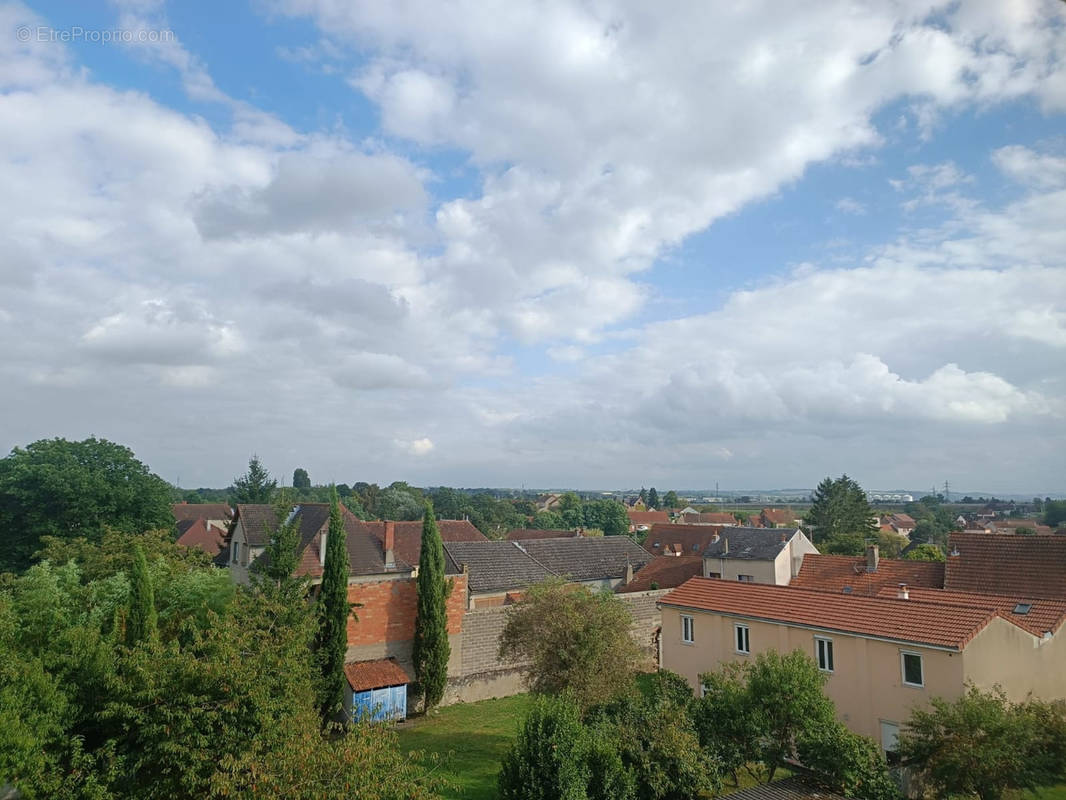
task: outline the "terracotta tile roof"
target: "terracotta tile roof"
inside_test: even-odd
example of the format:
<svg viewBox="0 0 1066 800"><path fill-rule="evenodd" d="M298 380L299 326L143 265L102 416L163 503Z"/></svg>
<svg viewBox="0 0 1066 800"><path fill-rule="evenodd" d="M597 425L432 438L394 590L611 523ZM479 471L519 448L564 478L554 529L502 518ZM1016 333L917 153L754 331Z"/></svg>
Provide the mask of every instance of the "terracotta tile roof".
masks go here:
<svg viewBox="0 0 1066 800"><path fill-rule="evenodd" d="M766 784L760 784L728 795L731 800L844 800L843 796L819 787L818 785L798 776L793 776Z"/></svg>
<svg viewBox="0 0 1066 800"><path fill-rule="evenodd" d="M394 551L397 558L409 565L417 565L420 559L422 530L422 521L394 521L395 538ZM487 541L487 539L473 524L466 520L437 520L437 526L443 542ZM367 521L362 524L382 543L384 539L385 521Z"/></svg>
<svg viewBox="0 0 1066 800"><path fill-rule="evenodd" d="M901 582L913 587L943 588L945 583L945 568L943 562L932 562L886 559L879 559L877 572L867 573L865 557L859 557L813 554L805 554L798 574L791 580L790 587L840 593L850 586L851 594L876 595L886 586L894 589Z"/></svg>
<svg viewBox="0 0 1066 800"><path fill-rule="evenodd" d="M184 528L176 541L178 545L190 548L198 548L213 558L218 556L224 547L226 538L224 533L215 527L208 526L205 519L196 519L194 520L183 520L179 525L179 529Z"/></svg>
<svg viewBox="0 0 1066 800"><path fill-rule="evenodd" d="M855 595L834 594L789 587L728 581L696 577L660 599L662 605L703 610L737 616L885 639L906 643L921 644L960 650L998 614L994 610Z"/></svg>
<svg viewBox="0 0 1066 800"><path fill-rule="evenodd" d="M686 524L654 524L649 531L643 545L644 549L656 556L675 552L678 544L682 553L686 555L702 554L711 543L716 535L720 535L726 529L721 526L705 526Z"/></svg>
<svg viewBox="0 0 1066 800"><path fill-rule="evenodd" d="M1049 526L1044 525L1038 520L1012 518L1010 519L994 520L988 523L985 529L990 531L1005 532L1013 532L1020 528L1027 528L1039 534L1049 534L1053 532Z"/></svg>
<svg viewBox="0 0 1066 800"><path fill-rule="evenodd" d="M738 521L732 514L725 512L701 512L698 516L698 524L706 524L725 525L729 526L736 525Z"/></svg>
<svg viewBox="0 0 1066 800"><path fill-rule="evenodd" d="M975 593L955 592L937 589L908 588L909 599L921 602L995 610L1018 625L1039 636L1046 632L1056 632L1066 619L1066 600L1037 599ZM884 587L878 596L893 598L897 596L898 588ZM1020 604L1028 607L1024 612L1018 608Z"/></svg>
<svg viewBox="0 0 1066 800"><path fill-rule="evenodd" d="M631 524L636 525L651 525L659 523L669 523L670 519L667 511L637 511L629 509L627 513Z"/></svg>
<svg viewBox="0 0 1066 800"><path fill-rule="evenodd" d="M976 533L952 533L949 537L948 554L944 588L952 591L993 593L1001 595L1046 598L1066 598L1066 538L1053 535L1031 535Z"/></svg>
<svg viewBox="0 0 1066 800"><path fill-rule="evenodd" d="M615 593L626 593L646 591L657 589L671 589L679 586L690 578L701 575L703 561L701 556L667 556L655 557L636 573L631 583L617 587Z"/></svg>
<svg viewBox="0 0 1066 800"><path fill-rule="evenodd" d="M793 525L795 522L795 513L790 509L764 508L761 515L775 525Z"/></svg>
<svg viewBox="0 0 1066 800"><path fill-rule="evenodd" d="M537 539L562 538L573 538L579 535L578 531L574 530L548 529L515 529L508 532L506 538L509 541L525 541Z"/></svg>
<svg viewBox="0 0 1066 800"><path fill-rule="evenodd" d="M172 505L172 511L176 521L201 519L210 520L230 520L234 513L227 503L177 503Z"/></svg>
<svg viewBox="0 0 1066 800"><path fill-rule="evenodd" d="M347 663L344 667L345 675L352 690L357 692L411 683L414 679L400 664L393 659L383 659L379 660Z"/></svg>

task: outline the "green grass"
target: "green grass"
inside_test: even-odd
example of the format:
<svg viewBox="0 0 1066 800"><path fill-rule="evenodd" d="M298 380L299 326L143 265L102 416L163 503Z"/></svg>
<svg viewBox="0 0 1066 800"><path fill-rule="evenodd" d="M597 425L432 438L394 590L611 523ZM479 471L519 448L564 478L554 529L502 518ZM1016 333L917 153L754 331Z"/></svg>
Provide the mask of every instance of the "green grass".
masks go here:
<svg viewBox="0 0 1066 800"><path fill-rule="evenodd" d="M410 720L396 728L403 751L423 751L425 764L447 780L452 787L443 797L467 800L490 800L496 796L496 781L501 759L517 736L519 726L530 704L530 696L523 694L510 697L452 706L435 710L426 716Z"/></svg>
<svg viewBox="0 0 1066 800"><path fill-rule="evenodd" d="M1034 792L1025 792L1022 796L1023 800L1066 800L1066 784L1061 784L1057 786Z"/></svg>

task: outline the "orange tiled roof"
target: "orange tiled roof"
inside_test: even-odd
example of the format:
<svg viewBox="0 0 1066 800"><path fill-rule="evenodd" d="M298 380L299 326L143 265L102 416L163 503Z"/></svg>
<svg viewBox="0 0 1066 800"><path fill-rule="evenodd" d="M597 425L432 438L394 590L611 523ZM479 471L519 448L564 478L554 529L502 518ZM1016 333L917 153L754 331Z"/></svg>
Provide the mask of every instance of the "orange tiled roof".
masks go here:
<svg viewBox="0 0 1066 800"><path fill-rule="evenodd" d="M932 562L886 559L880 559L876 573L867 573L865 557L859 557L813 554L805 554L800 571L791 581L791 587L839 593L851 586L851 593L873 596L886 586L895 587L902 582L914 587L943 588L945 584L945 570L943 562Z"/></svg>
<svg viewBox="0 0 1066 800"><path fill-rule="evenodd" d="M654 558L636 573L633 581L616 589L616 593L625 593L674 588L680 585L690 578L702 574L703 556L666 556ZM653 588L652 583L657 584Z"/></svg>
<svg viewBox="0 0 1066 800"><path fill-rule="evenodd" d="M954 606L977 607L995 610L1018 625L1037 635L1050 631L1054 634L1066 619L1066 600L1034 599L975 593L955 592L940 589L908 588L909 598L913 600ZM897 596L898 588L884 587L878 596L893 598ZM1014 613L1019 604L1026 604L1030 608L1024 613Z"/></svg>
<svg viewBox="0 0 1066 800"><path fill-rule="evenodd" d="M1000 595L1066 599L1066 538L1055 535L1030 535L983 533L950 533L944 588L952 591L993 593Z"/></svg>
<svg viewBox="0 0 1066 800"><path fill-rule="evenodd" d="M993 619L1000 615L995 610L874 597L826 593L773 585L745 583L698 577L690 580L660 599L662 605L716 612L736 616L893 640L906 643L921 644L960 650Z"/></svg>
<svg viewBox="0 0 1066 800"><path fill-rule="evenodd" d="M790 509L764 508L761 515L776 525L779 524L790 525L795 522L795 513Z"/></svg>
<svg viewBox="0 0 1066 800"><path fill-rule="evenodd" d="M350 686L356 692L410 683L412 679L405 669L392 659L383 659L372 661L356 662L345 664L344 671Z"/></svg>
<svg viewBox="0 0 1066 800"><path fill-rule="evenodd" d="M630 509L626 511L630 521L633 525L651 525L657 523L669 523L669 513L665 511L635 511Z"/></svg>
<svg viewBox="0 0 1066 800"><path fill-rule="evenodd" d="M421 548L422 520L414 521L394 521L395 536L394 551L396 557L407 564L414 565L419 564ZM436 520L442 542L485 541L488 539L469 520ZM382 543L384 539L385 521L368 521L363 523L370 532Z"/></svg>
<svg viewBox="0 0 1066 800"><path fill-rule="evenodd" d="M181 536L176 540L176 544L189 548L197 548L213 557L218 556L225 544L225 534L218 529L207 525L205 519L182 520L185 525L179 524L179 528L184 526Z"/></svg>
<svg viewBox="0 0 1066 800"><path fill-rule="evenodd" d="M686 524L667 524L653 524L643 544L644 549L656 556L675 552L675 546L680 545L681 552L687 555L702 554L713 541L716 535L720 535L723 529L721 526L706 526Z"/></svg>
<svg viewBox="0 0 1066 800"><path fill-rule="evenodd" d="M709 524L733 526L737 524L737 520L732 513L724 512L701 512L698 516L698 522L701 524Z"/></svg>

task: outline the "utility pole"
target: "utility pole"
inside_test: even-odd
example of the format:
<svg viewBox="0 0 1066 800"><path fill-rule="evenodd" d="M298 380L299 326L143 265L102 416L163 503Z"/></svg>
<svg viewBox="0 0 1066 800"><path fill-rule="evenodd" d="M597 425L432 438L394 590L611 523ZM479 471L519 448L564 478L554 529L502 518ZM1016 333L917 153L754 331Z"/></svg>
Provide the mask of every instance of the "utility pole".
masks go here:
<svg viewBox="0 0 1066 800"><path fill-rule="evenodd" d="M945 502L950 501L949 481L945 480L944 485L944 492Z"/></svg>

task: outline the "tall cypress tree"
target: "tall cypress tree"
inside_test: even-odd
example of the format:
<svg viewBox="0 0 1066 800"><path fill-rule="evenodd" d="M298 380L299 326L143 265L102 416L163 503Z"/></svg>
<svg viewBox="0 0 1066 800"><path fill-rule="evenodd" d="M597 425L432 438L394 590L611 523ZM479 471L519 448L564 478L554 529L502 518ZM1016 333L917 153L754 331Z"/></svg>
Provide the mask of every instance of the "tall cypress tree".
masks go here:
<svg viewBox="0 0 1066 800"><path fill-rule="evenodd" d="M154 601L154 591L144 552L139 543L133 546L133 563L131 573L131 587L125 634L126 645L132 647L142 641L154 639L157 633L157 614Z"/></svg>
<svg viewBox="0 0 1066 800"><path fill-rule="evenodd" d="M427 711L441 701L446 684L450 647L447 629L447 615L446 602L452 586L445 579L444 551L432 506L428 504L424 515L417 585L417 614L413 653L413 659L418 683Z"/></svg>
<svg viewBox="0 0 1066 800"><path fill-rule="evenodd" d="M347 647L347 622L351 608L347 597L349 566L345 541L346 533L336 488L332 488L330 502L331 506L322 583L318 601L318 630L316 640L316 650L322 672L322 683L320 699L320 709L324 720L328 721L336 717L343 707L345 681L344 666Z"/></svg>

